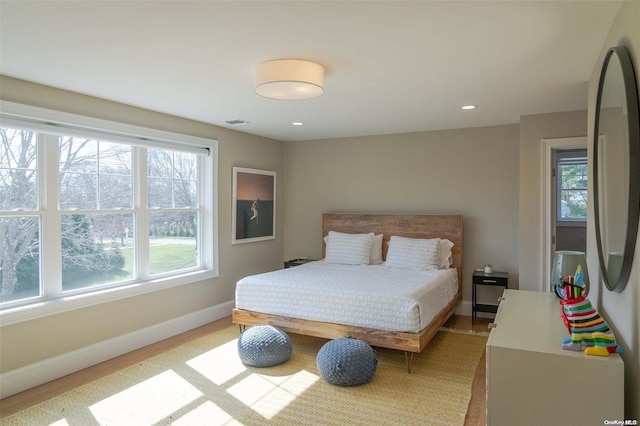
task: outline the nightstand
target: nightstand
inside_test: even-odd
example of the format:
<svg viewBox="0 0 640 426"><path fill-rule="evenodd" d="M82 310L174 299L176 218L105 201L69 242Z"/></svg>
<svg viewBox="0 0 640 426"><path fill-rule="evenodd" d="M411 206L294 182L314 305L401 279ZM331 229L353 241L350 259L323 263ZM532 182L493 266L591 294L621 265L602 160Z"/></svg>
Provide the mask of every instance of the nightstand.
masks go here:
<svg viewBox="0 0 640 426"><path fill-rule="evenodd" d="M498 303L492 304L483 304L477 303L477 296L478 286L497 286L506 289L508 288L508 282L509 274L505 272L499 272L495 271L490 274L484 273L484 271L473 271L472 294L472 324L475 323L476 313L479 312L496 313L498 308Z"/></svg>
<svg viewBox="0 0 640 426"><path fill-rule="evenodd" d="M288 268L302 265L309 262L315 261L315 259L301 258L295 258L297 259L292 259L284 262L284 268Z"/></svg>

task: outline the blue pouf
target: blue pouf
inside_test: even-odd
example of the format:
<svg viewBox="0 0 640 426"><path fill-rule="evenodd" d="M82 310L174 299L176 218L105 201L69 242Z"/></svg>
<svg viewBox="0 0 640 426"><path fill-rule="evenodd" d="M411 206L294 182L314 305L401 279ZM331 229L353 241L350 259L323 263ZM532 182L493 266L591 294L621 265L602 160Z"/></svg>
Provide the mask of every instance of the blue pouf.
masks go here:
<svg viewBox="0 0 640 426"><path fill-rule="evenodd" d="M239 356L243 364L254 367L269 367L284 363L288 360L292 352L292 345L288 335L283 331L270 325L255 325L245 330L238 339L238 350Z"/></svg>
<svg viewBox="0 0 640 426"><path fill-rule="evenodd" d="M317 366L320 374L323 379L332 384L340 386L358 386L367 383L372 379L376 369L377 363L376 353L368 344L360 340L348 337L333 340L326 343L319 351L317 357Z"/></svg>

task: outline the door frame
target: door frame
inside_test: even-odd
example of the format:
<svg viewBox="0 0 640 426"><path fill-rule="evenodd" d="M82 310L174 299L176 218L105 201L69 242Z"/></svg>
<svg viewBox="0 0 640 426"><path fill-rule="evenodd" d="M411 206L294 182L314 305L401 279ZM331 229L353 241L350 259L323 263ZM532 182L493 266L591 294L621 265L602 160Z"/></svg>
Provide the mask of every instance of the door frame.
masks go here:
<svg viewBox="0 0 640 426"><path fill-rule="evenodd" d="M542 233L543 237L542 246L542 278L539 284L539 291L550 291L550 283L551 267L555 250L555 244L552 239L555 226L555 213L552 209L556 202L551 198L554 193L552 186L552 171L555 166L553 153L557 150L580 149L588 149L588 141L587 136L581 136L579 137L542 139L542 162L543 172L541 213L542 221Z"/></svg>

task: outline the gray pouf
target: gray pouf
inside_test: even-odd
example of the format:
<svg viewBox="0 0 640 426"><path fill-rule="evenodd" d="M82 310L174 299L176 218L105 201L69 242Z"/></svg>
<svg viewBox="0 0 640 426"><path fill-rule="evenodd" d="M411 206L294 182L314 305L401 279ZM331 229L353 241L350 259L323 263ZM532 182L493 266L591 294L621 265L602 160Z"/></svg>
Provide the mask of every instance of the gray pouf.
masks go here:
<svg viewBox="0 0 640 426"><path fill-rule="evenodd" d="M254 367L269 367L284 363L288 360L292 352L292 345L289 336L283 331L270 325L256 325L248 328L242 333L238 339L238 350L239 356L243 364Z"/></svg>
<svg viewBox="0 0 640 426"><path fill-rule="evenodd" d="M373 378L377 364L377 360L375 351L366 342L348 337L333 340L326 343L319 351L317 357L317 366L320 374L323 379L332 384L340 386L358 386L367 383Z"/></svg>

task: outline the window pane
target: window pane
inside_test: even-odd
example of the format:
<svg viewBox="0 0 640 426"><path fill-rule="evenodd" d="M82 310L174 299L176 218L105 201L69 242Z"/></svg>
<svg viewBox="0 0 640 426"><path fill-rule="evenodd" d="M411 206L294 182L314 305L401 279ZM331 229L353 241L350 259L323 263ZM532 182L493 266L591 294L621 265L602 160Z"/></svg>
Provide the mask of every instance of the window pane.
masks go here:
<svg viewBox="0 0 640 426"><path fill-rule="evenodd" d="M66 137L61 137L59 145L59 159L60 163L59 168L60 172L72 172L93 174L97 173L97 158L98 142L94 140L89 140L80 138Z"/></svg>
<svg viewBox="0 0 640 426"><path fill-rule="evenodd" d="M150 214L150 274L157 274L199 266L197 240L199 222L198 213L191 211L186 212L163 212Z"/></svg>
<svg viewBox="0 0 640 426"><path fill-rule="evenodd" d="M586 220L587 214L587 190L563 190L561 194L561 218L568 219L581 219Z"/></svg>
<svg viewBox="0 0 640 426"><path fill-rule="evenodd" d="M562 181L561 180L562 189L587 189L587 166L585 162L584 164L577 164L559 165L559 171Z"/></svg>
<svg viewBox="0 0 640 426"><path fill-rule="evenodd" d="M198 191L198 156L194 154L157 149L148 149L148 206L152 208L175 208L198 207L198 201L197 197Z"/></svg>
<svg viewBox="0 0 640 426"><path fill-rule="evenodd" d="M38 208L37 197L37 153L36 134L32 132L8 128L0 128L2 140L0 144L0 210L8 211L17 209L34 210Z"/></svg>
<svg viewBox="0 0 640 426"><path fill-rule="evenodd" d="M61 139L59 148L60 158L60 206L61 210L82 209L101 209L132 208L133 201L132 148L126 145L107 142L66 137Z"/></svg>
<svg viewBox="0 0 640 426"><path fill-rule="evenodd" d="M193 207L197 207L197 181L181 180L174 180L174 192L175 196L174 203L174 207L178 208Z"/></svg>
<svg viewBox="0 0 640 426"><path fill-rule="evenodd" d="M97 209L97 195L96 182L97 176L92 174L70 173L60 173L60 207L62 210L81 209Z"/></svg>
<svg viewBox="0 0 640 426"><path fill-rule="evenodd" d="M133 193L132 180L131 176L118 176L100 175L100 208L103 209L128 208L132 208Z"/></svg>
<svg viewBox="0 0 640 426"><path fill-rule="evenodd" d="M40 221L38 216L24 216L20 217L12 216L2 216L0 220L0 268L0 302L6 302L26 299L40 295Z"/></svg>
<svg viewBox="0 0 640 426"><path fill-rule="evenodd" d="M99 170L101 174L123 175L130 176L132 175L132 148L126 145L104 142L101 141L99 145Z"/></svg>
<svg viewBox="0 0 640 426"><path fill-rule="evenodd" d="M126 145L104 142L99 142L99 184L100 188L99 197L100 201L99 208L103 209L130 208L133 206L133 187L132 164L132 148Z"/></svg>
<svg viewBox="0 0 640 426"><path fill-rule="evenodd" d="M151 208L172 208L172 196L171 179L148 178L148 206Z"/></svg>
<svg viewBox="0 0 640 426"><path fill-rule="evenodd" d="M197 177L197 155L188 153L180 152L176 152L174 159L174 178L178 179L195 180Z"/></svg>
<svg viewBox="0 0 640 426"><path fill-rule="evenodd" d="M576 162L575 160L566 164L558 163L559 193L558 218L566 220L586 220L587 214L587 191L588 175L586 161L582 162Z"/></svg>
<svg viewBox="0 0 640 426"><path fill-rule="evenodd" d="M63 214L61 218L62 272L62 289L66 291L122 281L133 277L133 232L134 214Z"/></svg>
<svg viewBox="0 0 640 426"><path fill-rule="evenodd" d="M157 177L172 178L173 174L173 152L168 150L152 148L147 148L147 167L148 169L147 174L151 177Z"/></svg>
<svg viewBox="0 0 640 426"><path fill-rule="evenodd" d="M174 172L174 207L178 208L183 207L198 207L197 193L198 189L197 183L198 173L198 156L194 154L180 152L175 153Z"/></svg>

